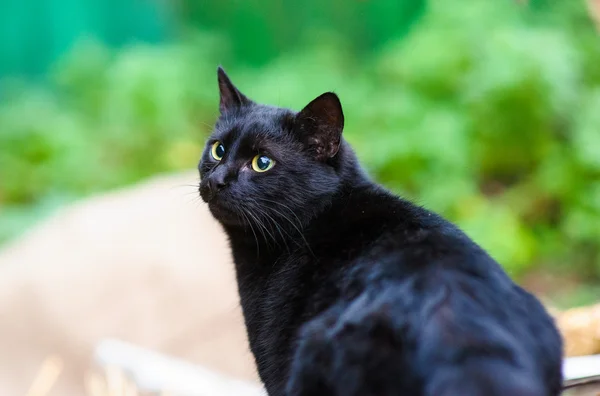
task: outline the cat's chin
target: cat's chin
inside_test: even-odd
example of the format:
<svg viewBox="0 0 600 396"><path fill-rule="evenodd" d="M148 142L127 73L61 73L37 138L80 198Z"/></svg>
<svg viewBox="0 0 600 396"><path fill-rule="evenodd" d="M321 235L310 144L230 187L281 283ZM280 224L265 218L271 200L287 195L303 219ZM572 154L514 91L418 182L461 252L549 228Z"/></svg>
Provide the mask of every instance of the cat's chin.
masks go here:
<svg viewBox="0 0 600 396"><path fill-rule="evenodd" d="M213 216L216 220L223 224L230 225L238 225L242 224L241 216L235 211L215 201L208 202L209 209Z"/></svg>

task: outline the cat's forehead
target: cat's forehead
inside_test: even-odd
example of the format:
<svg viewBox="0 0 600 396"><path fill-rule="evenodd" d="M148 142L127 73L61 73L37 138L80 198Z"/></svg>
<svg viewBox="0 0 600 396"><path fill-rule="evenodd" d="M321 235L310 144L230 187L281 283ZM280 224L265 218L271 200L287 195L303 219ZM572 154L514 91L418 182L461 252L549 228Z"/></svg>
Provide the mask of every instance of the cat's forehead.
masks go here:
<svg viewBox="0 0 600 396"><path fill-rule="evenodd" d="M271 139L278 139L290 129L293 119L295 113L290 110L281 108L266 106L254 106L248 109L220 117L215 126L214 136L219 139L232 141L236 140Z"/></svg>

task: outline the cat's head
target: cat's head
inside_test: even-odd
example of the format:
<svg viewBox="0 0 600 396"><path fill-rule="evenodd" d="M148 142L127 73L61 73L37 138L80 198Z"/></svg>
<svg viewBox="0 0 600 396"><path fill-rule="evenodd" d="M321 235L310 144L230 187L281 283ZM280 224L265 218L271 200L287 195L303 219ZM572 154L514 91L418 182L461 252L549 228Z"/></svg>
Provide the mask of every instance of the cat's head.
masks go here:
<svg viewBox="0 0 600 396"><path fill-rule="evenodd" d="M201 179L200 192L202 199L207 202L212 213L221 223L232 226L258 222L268 224L275 222L281 226L293 222L298 226L308 220L337 190L341 182L340 157L344 145L342 137L344 117L339 99L334 93L325 93L313 100L299 112L255 103L243 94L235 87L222 68L218 68L218 84L220 92L220 116L206 145L199 166Z"/></svg>

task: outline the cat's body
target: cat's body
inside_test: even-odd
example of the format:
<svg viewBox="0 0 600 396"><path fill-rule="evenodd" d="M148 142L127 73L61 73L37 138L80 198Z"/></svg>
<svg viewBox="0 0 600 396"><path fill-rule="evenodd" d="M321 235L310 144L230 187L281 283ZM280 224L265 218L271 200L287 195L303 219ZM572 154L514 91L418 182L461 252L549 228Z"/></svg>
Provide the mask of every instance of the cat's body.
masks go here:
<svg viewBox="0 0 600 396"><path fill-rule="evenodd" d="M341 138L343 115L335 94L323 94L299 113L255 104L242 95L220 70L221 117L201 162L201 194L228 234L235 262L240 296L252 352L269 395L312 396L471 395L558 396L561 386L561 340L552 320L537 300L512 282L497 263L456 227L436 214L396 197L371 181L361 169L350 147ZM264 172L251 162L266 152L275 165ZM210 156L215 146L222 155Z"/></svg>

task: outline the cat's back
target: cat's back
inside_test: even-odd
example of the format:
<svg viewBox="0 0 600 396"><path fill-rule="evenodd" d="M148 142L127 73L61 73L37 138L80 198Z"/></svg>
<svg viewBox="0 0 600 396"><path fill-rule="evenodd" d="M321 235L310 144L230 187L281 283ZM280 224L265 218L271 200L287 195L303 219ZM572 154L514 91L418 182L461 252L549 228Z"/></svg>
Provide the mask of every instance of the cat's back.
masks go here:
<svg viewBox="0 0 600 396"><path fill-rule="evenodd" d="M331 307L304 325L298 365L311 365L326 357L332 363L323 368L323 374L335 383L339 394L356 395L369 394L390 395L401 390L415 395L424 394L427 387L451 387L465 381L459 376L470 372L479 390L486 386L489 394L554 395L560 387L561 340L548 314L535 298L515 284L489 255L456 227L438 215L377 189L368 189L351 194L321 228L323 232L322 245L317 245L318 265L312 270L327 273L320 279L330 279L325 290L337 289L337 296L331 299ZM504 385L488 376L493 372L522 380ZM346 381L347 372L358 371L366 379L359 384ZM316 378L315 392L303 392L297 394L315 394L331 392ZM328 294L318 291L312 294L321 305ZM479 394L464 387L464 394ZM543 391L545 381L553 382Z"/></svg>
<svg viewBox="0 0 600 396"><path fill-rule="evenodd" d="M312 223L308 234L315 259L320 261L325 260L339 264L328 266L332 272L341 265L345 272L348 265L359 265L367 260L374 267L380 268L382 262L390 262L388 268L403 271L421 271L433 266L470 272L493 273L503 278L503 272L499 266L490 256L455 225L436 213L394 195L376 185L367 185L342 194L323 215Z"/></svg>
<svg viewBox="0 0 600 396"><path fill-rule="evenodd" d="M363 294L375 295L381 301L387 300L386 304L399 305L398 315L418 314L411 308L422 309L429 304L432 310L452 307L453 319L458 320L460 315L479 315L485 323L480 326L502 328L515 335L521 334L534 345L536 336L548 330L545 334L560 344L560 339L550 317L537 299L519 286L508 276L499 263L455 225L434 212L397 197L376 186L356 193L348 198L339 216L343 223L325 247L330 257L332 278L339 289L338 294L351 298Z"/></svg>

